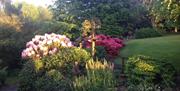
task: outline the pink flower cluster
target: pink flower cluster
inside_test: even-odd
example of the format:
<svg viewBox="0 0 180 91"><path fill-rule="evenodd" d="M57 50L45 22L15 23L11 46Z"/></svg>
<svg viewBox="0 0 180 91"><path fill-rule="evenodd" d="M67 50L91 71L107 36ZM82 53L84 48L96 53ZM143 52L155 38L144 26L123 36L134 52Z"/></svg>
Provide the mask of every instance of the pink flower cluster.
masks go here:
<svg viewBox="0 0 180 91"><path fill-rule="evenodd" d="M44 56L53 54L57 52L60 47L71 47L73 46L72 43L69 38L68 39L65 35L61 35L52 33L53 34L45 34L44 36L42 35L36 35L31 41L27 42L26 47L27 48L23 50L22 55L21 53L22 58L27 58L38 59Z"/></svg>
<svg viewBox="0 0 180 91"><path fill-rule="evenodd" d="M119 53L120 47L121 49L124 45L123 42L124 41L118 38L113 38L109 36L106 36L102 34L99 35L97 35L95 36L96 40L96 46L103 46L104 47L106 51L109 56L114 57L118 55ZM91 45L91 38L88 39L90 40L86 41L86 46L88 49Z"/></svg>

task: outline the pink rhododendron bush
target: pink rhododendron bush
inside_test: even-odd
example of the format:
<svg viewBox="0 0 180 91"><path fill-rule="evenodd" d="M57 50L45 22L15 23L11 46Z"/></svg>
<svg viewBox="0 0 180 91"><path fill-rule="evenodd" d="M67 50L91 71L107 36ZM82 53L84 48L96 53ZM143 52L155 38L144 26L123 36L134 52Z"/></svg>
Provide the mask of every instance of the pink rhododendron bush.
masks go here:
<svg viewBox="0 0 180 91"><path fill-rule="evenodd" d="M108 55L108 56L113 57L114 57L118 56L120 49L126 45L123 44L123 40L118 38L112 38L112 37L101 34L95 36L96 40L96 46L103 46L105 49ZM89 48L91 47L91 41L92 41L90 37L89 38L86 42L86 47Z"/></svg>
<svg viewBox="0 0 180 91"><path fill-rule="evenodd" d="M43 57L44 56L51 55L57 52L58 52L59 48L64 47L71 47L73 46L72 43L69 38L68 39L65 35L61 35L52 33L50 34L40 35L36 35L31 41L27 42L26 47L27 48L23 50L22 54L22 58L27 58L38 59Z"/></svg>
<svg viewBox="0 0 180 91"><path fill-rule="evenodd" d="M22 53L22 57L25 58L29 58L30 60L25 62L25 63L22 69L19 74L19 84L18 91L73 91L71 85L71 81L73 81L74 77L78 76L82 74L85 74L86 70L85 69L85 65L88 60L91 59L90 53L85 50L81 48L75 47L73 46L71 41L65 36L64 35L52 34L47 34L43 35L38 35L29 42L26 44L26 48Z"/></svg>

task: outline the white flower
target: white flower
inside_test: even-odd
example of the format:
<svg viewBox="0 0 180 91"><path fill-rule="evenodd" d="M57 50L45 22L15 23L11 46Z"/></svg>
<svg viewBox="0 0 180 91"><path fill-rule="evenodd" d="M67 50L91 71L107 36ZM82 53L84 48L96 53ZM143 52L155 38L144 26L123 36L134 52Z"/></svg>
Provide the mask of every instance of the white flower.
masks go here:
<svg viewBox="0 0 180 91"><path fill-rule="evenodd" d="M54 38L53 41L54 42L58 42L59 44L60 40L58 38Z"/></svg>
<svg viewBox="0 0 180 91"><path fill-rule="evenodd" d="M30 53L27 54L29 57L33 55Z"/></svg>
<svg viewBox="0 0 180 91"><path fill-rule="evenodd" d="M39 58L41 56L38 54L36 54L36 57Z"/></svg>
<svg viewBox="0 0 180 91"><path fill-rule="evenodd" d="M32 42L35 42L37 40L34 38L33 37Z"/></svg>
<svg viewBox="0 0 180 91"><path fill-rule="evenodd" d="M50 52L48 53L52 55L54 53L52 51L48 51Z"/></svg>
<svg viewBox="0 0 180 91"><path fill-rule="evenodd" d="M29 47L33 45L34 44L31 40L30 42L27 42L26 47Z"/></svg>
<svg viewBox="0 0 180 91"><path fill-rule="evenodd" d="M48 51L48 47L43 47L43 51Z"/></svg>
<svg viewBox="0 0 180 91"><path fill-rule="evenodd" d="M66 45L70 47L72 46L72 43L70 42Z"/></svg>
<svg viewBox="0 0 180 91"><path fill-rule="evenodd" d="M46 43L46 39L42 40L44 41L39 41L39 44L37 45L45 45Z"/></svg>
<svg viewBox="0 0 180 91"><path fill-rule="evenodd" d="M42 36L41 35L37 35L36 34L35 39L39 40Z"/></svg>
<svg viewBox="0 0 180 91"><path fill-rule="evenodd" d="M44 35L45 36L37 35L32 39L32 41L27 42L26 47L25 51L24 49L22 53L22 58L26 58L28 57L32 58L34 57L41 58L41 56L45 56L49 54L53 54L57 52L58 51L58 47L61 46L65 47L69 47L73 46L69 38L68 38L64 35L54 34L56 33L52 33L50 34L46 34ZM56 43L53 45L51 44ZM48 49L50 48L53 50Z"/></svg>
<svg viewBox="0 0 180 91"><path fill-rule="evenodd" d="M36 51L38 51L38 46L34 45L33 44L33 49Z"/></svg>
<svg viewBox="0 0 180 91"><path fill-rule="evenodd" d="M53 43L52 40L48 40L47 43L49 45L51 45Z"/></svg>
<svg viewBox="0 0 180 91"><path fill-rule="evenodd" d="M46 56L48 53L48 51L44 51L46 52L43 52L43 56Z"/></svg>
<svg viewBox="0 0 180 91"><path fill-rule="evenodd" d="M63 42L61 42L61 46L66 47L67 45Z"/></svg>
<svg viewBox="0 0 180 91"><path fill-rule="evenodd" d="M50 37L55 37L57 35L54 33L49 34L52 36Z"/></svg>
<svg viewBox="0 0 180 91"><path fill-rule="evenodd" d="M34 55L36 53L33 51L31 51L31 54Z"/></svg>

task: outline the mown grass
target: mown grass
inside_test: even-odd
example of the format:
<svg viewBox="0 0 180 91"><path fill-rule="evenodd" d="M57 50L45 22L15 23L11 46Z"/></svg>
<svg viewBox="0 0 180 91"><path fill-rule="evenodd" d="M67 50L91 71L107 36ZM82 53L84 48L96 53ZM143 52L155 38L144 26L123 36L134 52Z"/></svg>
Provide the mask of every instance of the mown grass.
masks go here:
<svg viewBox="0 0 180 91"><path fill-rule="evenodd" d="M156 58L165 59L167 59L163 61L167 61L173 64L177 70L179 74L180 72L180 35L170 35L172 36L167 36L154 38L140 39L130 40L126 42L126 47L124 47L121 51L120 55L123 57L129 57L135 55L145 55L150 56Z"/></svg>

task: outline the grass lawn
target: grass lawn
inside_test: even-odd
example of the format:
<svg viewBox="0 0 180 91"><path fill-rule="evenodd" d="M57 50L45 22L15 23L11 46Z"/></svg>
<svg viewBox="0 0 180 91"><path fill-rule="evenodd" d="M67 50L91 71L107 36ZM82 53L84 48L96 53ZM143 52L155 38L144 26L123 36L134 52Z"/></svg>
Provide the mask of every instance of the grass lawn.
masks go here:
<svg viewBox="0 0 180 91"><path fill-rule="evenodd" d="M126 47L124 47L121 51L120 55L124 57L127 57L140 54L141 55L145 55L150 56L156 58L164 58L168 60L168 62L171 62L175 67L178 71L179 74L180 72L180 35L169 35L171 36L167 36L154 38L140 39L130 40L126 42Z"/></svg>

